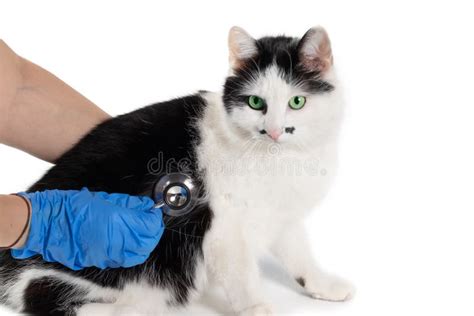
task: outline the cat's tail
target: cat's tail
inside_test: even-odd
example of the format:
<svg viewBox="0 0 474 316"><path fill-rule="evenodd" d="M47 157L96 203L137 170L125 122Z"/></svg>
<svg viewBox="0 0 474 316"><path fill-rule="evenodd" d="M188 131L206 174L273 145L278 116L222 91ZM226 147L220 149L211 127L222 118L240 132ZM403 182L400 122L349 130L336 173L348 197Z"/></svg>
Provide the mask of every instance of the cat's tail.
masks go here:
<svg viewBox="0 0 474 316"><path fill-rule="evenodd" d="M0 287L0 302L18 312L36 316L52 315L57 316L85 316L96 315L105 316L154 314L155 315L167 315L173 310L183 307L184 303L176 303L173 291L167 290L138 283L131 283L127 285L127 290L103 287L79 277L54 269L44 268L40 266L31 268L22 267L17 271L10 269L8 273L0 265L0 280L4 282ZM10 277L6 274L10 273Z"/></svg>
<svg viewBox="0 0 474 316"><path fill-rule="evenodd" d="M8 282L0 286L4 292L2 296L2 303L16 311L30 315L53 315L57 316L64 315L76 315L78 310L83 306L87 304L101 302L99 303L113 302L115 298L115 290L107 290L87 281L66 274L53 269L37 269L33 268L21 272Z"/></svg>

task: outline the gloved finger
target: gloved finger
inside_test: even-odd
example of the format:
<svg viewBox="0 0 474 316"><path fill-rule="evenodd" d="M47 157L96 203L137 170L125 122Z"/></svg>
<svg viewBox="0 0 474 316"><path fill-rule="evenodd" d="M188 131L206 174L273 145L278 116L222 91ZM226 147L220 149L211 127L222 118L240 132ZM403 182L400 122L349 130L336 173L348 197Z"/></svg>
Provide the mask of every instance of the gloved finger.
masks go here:
<svg viewBox="0 0 474 316"><path fill-rule="evenodd" d="M161 233L164 228L162 209L151 209L139 211L132 210L128 209L124 209L120 214L129 229L144 237L151 237L156 238L155 236Z"/></svg>
<svg viewBox="0 0 474 316"><path fill-rule="evenodd" d="M150 209L154 206L154 202L151 198L144 196L133 196L125 194L117 193L108 194L101 192L95 196L102 199L105 201L120 207L137 210L145 210Z"/></svg>
<svg viewBox="0 0 474 316"><path fill-rule="evenodd" d="M123 237L120 252L124 258L127 258L137 256L148 256L158 244L163 233L164 229L164 225L161 219L161 211L156 214L146 214L151 216L141 217L138 212L129 211L135 215L125 216L121 216L116 221L121 231L120 234ZM130 254L127 256L123 256L123 254Z"/></svg>
<svg viewBox="0 0 474 316"><path fill-rule="evenodd" d="M112 204L116 205L120 205L124 202L119 202L122 200L128 196L128 195L120 193L109 193L101 191L94 191L90 192L92 198L98 200L110 202ZM86 191L87 193L88 189L86 188L82 188L81 192Z"/></svg>
<svg viewBox="0 0 474 316"><path fill-rule="evenodd" d="M128 200L127 200L123 206L127 208L132 209L136 211L151 210L154 206L155 205L154 201L150 198L146 196L129 196Z"/></svg>
<svg viewBox="0 0 474 316"><path fill-rule="evenodd" d="M150 209L155 205L152 199L146 196L136 196L130 195L123 193L109 193L101 191L90 191L85 187L78 191L73 191L77 193L75 197L77 199L87 200L93 198L97 201L98 200L104 201L117 206L130 209L143 210Z"/></svg>

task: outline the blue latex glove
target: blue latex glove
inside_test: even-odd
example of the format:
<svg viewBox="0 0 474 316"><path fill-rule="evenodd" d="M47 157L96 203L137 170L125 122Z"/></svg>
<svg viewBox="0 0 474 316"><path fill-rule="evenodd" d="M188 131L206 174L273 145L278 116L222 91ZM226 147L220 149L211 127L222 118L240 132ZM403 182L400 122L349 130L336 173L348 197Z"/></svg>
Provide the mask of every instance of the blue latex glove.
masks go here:
<svg viewBox="0 0 474 316"><path fill-rule="evenodd" d="M74 270L79 270L86 267L110 268L125 267L130 267L144 262L158 243L164 230L161 209L153 209L154 202L149 198L132 196L121 194L110 194L103 192L91 192L84 188L79 191L64 191L54 190L31 193L19 193L31 202L32 210L31 223L27 241L22 249L11 250L12 256L17 259L24 259L40 253L47 262L58 262Z"/></svg>

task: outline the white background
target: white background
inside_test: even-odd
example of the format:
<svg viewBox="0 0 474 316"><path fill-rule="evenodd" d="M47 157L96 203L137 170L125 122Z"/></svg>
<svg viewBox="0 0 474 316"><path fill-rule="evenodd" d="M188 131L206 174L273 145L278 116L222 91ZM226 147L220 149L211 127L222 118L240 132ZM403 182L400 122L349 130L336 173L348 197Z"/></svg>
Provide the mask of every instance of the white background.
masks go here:
<svg viewBox="0 0 474 316"><path fill-rule="evenodd" d="M279 314L364 315L473 315L474 251L474 188L474 102L472 92L474 68L473 9L456 1L413 3L372 1L240 1L149 1L76 1L74 5L63 1L0 1L0 36L18 53L53 72L111 114L124 113L149 103L193 92L199 89L215 90L220 88L227 72L227 31L233 25L240 25L256 36L284 33L300 37L311 26L319 24L326 27L332 40L336 65L346 88L348 108L341 145L341 167L336 184L324 204L308 221L315 252L325 268L353 280L359 291L352 302L341 304L313 301L295 292L290 282L273 266L264 269L266 296ZM0 192L7 193L22 190L41 176L49 165L13 149L0 146ZM211 300L210 307L194 306L193 311L208 314L226 305L221 299Z"/></svg>

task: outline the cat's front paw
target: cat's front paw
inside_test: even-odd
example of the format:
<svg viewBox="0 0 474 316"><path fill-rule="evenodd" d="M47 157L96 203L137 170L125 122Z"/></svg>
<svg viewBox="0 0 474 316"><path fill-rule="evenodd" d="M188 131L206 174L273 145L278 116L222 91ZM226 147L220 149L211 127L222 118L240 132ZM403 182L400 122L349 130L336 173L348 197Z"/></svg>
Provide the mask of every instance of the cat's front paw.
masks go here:
<svg viewBox="0 0 474 316"><path fill-rule="evenodd" d="M303 285L302 279L297 279L298 283L303 286L311 297L315 299L318 299L337 302L350 300L355 294L355 287L349 282L341 278L334 276L328 275L324 275L311 282L306 282L305 281Z"/></svg>
<svg viewBox="0 0 474 316"><path fill-rule="evenodd" d="M268 305L263 303L251 307L244 310L237 314L240 316L269 316L273 315L273 311L270 305Z"/></svg>

